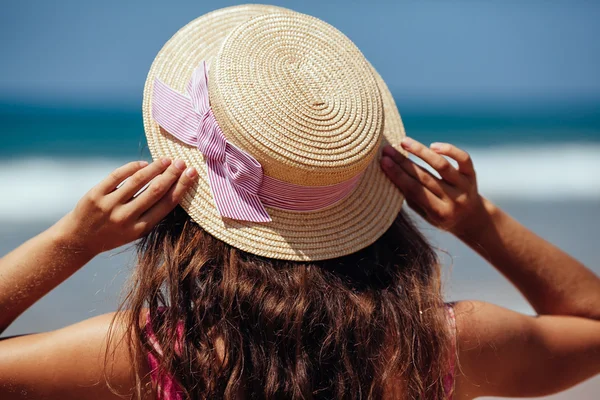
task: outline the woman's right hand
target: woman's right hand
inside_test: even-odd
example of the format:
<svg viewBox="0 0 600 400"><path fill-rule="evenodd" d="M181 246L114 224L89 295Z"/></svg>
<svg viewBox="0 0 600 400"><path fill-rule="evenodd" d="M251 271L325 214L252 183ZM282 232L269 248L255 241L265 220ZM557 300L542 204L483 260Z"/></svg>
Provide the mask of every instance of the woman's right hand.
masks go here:
<svg viewBox="0 0 600 400"><path fill-rule="evenodd" d="M194 185L198 175L194 168L187 168L185 162L178 160L173 162L169 159L164 158L149 164L145 162L132 162L115 170L103 181L90 190L78 203L74 210L61 219L53 228L59 232L59 236L69 247L87 253L92 257L100 253L129 243L145 235L179 203L185 193Z"/></svg>
<svg viewBox="0 0 600 400"><path fill-rule="evenodd" d="M494 205L478 194L476 176L472 161L468 153L448 143L432 143L429 148L413 139L406 137L401 142L402 148L423 160L439 173L441 180L426 170L413 162L391 146L384 147L381 163L382 168L391 181L398 187L405 196L408 204L420 215L434 226L448 231L460 237L477 233L489 220L489 214ZM458 169L442 156L444 155L456 160Z"/></svg>

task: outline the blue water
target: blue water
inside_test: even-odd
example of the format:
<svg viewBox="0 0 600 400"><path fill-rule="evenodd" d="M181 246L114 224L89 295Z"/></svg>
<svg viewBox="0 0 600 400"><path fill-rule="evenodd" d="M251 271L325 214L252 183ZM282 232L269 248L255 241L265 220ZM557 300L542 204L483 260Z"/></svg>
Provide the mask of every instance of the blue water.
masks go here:
<svg viewBox="0 0 600 400"><path fill-rule="evenodd" d="M407 133L421 142L445 141L459 145L471 153L477 170L480 191L489 198L524 201L600 201L600 101L555 102L447 103L427 104L400 98L398 102ZM0 220L34 221L55 218L65 213L92 186L115 168L130 160L150 158L146 145L140 109L100 107L79 107L72 105L30 105L0 100L0 186L11 196L0 196Z"/></svg>
<svg viewBox="0 0 600 400"><path fill-rule="evenodd" d="M548 144L565 142L590 143L600 143L600 101L587 101L556 103L522 103L488 104L484 103L432 105L423 104L415 106L405 99L399 106L407 134L426 143L434 141L446 141L465 146L530 145ZM136 158L146 153L141 111L136 109L86 108L64 106L12 104L0 101L0 117L1 133L0 158L22 157L23 155L53 157L101 157Z"/></svg>

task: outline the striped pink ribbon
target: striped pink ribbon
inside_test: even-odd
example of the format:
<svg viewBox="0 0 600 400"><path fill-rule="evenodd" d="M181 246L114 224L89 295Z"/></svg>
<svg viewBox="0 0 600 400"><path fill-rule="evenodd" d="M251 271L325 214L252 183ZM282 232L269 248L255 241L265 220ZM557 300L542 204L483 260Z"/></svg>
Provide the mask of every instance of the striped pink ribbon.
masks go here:
<svg viewBox="0 0 600 400"><path fill-rule="evenodd" d="M174 90L157 78L154 82L152 108L153 117L160 126L176 138L189 145L196 146L202 153L206 163L211 190L217 209L221 216L233 219L256 222L269 222L271 219L264 206L296 211L313 211L332 205L349 194L359 181L362 173L348 180L335 185L321 186L302 186L275 179L265 175L259 162L250 155L227 141L215 118L209 103L208 88L208 68L204 60L193 73L187 85L188 97Z"/></svg>

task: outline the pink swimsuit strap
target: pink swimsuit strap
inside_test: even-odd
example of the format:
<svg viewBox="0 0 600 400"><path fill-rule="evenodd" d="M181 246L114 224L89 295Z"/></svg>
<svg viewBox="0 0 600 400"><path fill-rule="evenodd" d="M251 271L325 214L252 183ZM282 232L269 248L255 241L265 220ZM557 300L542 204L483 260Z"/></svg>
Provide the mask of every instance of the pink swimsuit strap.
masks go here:
<svg viewBox="0 0 600 400"><path fill-rule="evenodd" d="M149 352L147 356L152 381L157 386L157 400L183 400L183 393L180 387L173 377L167 373L160 373L159 368L160 362L158 358L162 353L152 326L150 313L147 314L146 331L147 338L157 354ZM448 373L444 378L444 388L448 400L452 400L455 375L455 366L456 362L455 358L456 348L456 329L454 308L450 305L447 305L449 326L451 333L452 340L451 353L451 360ZM183 325L178 325L178 337L183 338Z"/></svg>

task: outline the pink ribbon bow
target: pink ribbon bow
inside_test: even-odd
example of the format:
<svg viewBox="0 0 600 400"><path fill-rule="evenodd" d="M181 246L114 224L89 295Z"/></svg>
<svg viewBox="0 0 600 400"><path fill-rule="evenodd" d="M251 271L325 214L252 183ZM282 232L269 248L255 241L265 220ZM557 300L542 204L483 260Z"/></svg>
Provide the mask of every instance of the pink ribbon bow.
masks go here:
<svg viewBox="0 0 600 400"><path fill-rule="evenodd" d="M259 162L251 156L227 141L215 118L209 103L208 88L208 68L204 60L193 73L186 89L189 97L174 90L157 78L155 78L152 105L153 117L160 126L184 143L197 147L203 155L207 166L207 172L213 197L218 211L223 217L254 222L270 222L271 218L262 204L259 194L263 178L263 170Z"/></svg>

